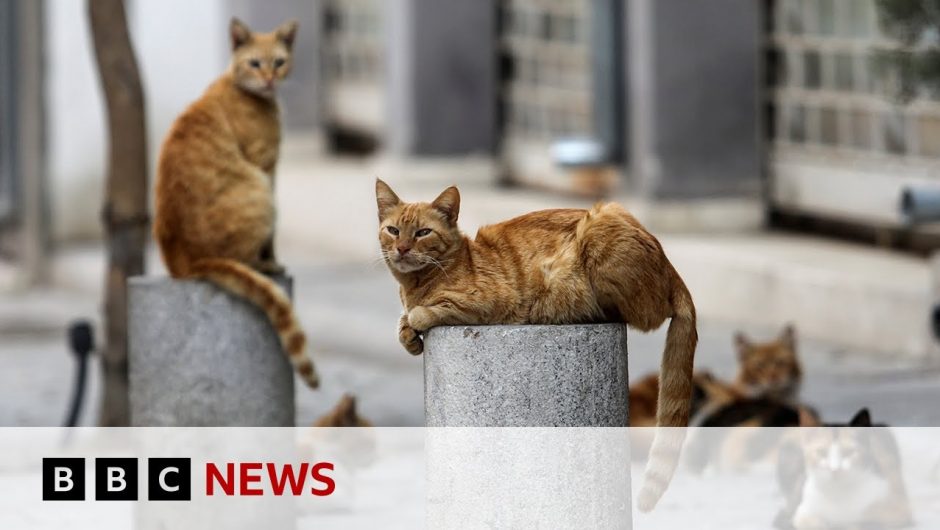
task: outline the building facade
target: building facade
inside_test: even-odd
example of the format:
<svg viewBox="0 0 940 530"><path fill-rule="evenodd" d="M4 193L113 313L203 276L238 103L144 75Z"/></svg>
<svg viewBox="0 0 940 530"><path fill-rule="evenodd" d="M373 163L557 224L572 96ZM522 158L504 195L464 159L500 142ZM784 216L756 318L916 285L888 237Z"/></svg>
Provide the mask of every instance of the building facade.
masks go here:
<svg viewBox="0 0 940 530"><path fill-rule="evenodd" d="M262 30L290 17L301 21L295 70L283 93L287 127L324 138L328 152L442 158L483 155L496 161L495 181L691 208L700 203L750 203L758 224L767 212L832 220L888 231L907 231L897 211L901 190L909 185L940 189L940 97L936 91L914 87L895 70L876 68L875 55L898 47L872 0L465 0L209 0L202 2L128 0L131 31L144 76L153 155L172 118L224 68L227 58L227 21L235 14ZM16 29L30 16L17 0L4 0L0 10L0 80L0 223L12 227L29 181L41 180L51 218L47 232L57 241L96 235L105 157L103 111L81 1L69 0L30 2L41 6L35 42ZM556 147L566 140L588 140L598 148L591 163L613 178L584 189L581 170L559 163ZM30 120L40 124L42 163L27 171L15 133ZM17 79L41 56L33 93L42 96L33 113L23 113ZM936 30L927 29L924 40L938 39ZM905 102L893 96L907 86Z"/></svg>

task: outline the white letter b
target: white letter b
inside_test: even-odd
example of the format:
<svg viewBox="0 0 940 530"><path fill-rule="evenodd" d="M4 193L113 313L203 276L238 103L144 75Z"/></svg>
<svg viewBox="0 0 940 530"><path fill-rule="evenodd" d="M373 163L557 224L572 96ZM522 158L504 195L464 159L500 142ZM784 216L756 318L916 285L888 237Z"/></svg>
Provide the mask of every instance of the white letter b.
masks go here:
<svg viewBox="0 0 940 530"><path fill-rule="evenodd" d="M74 487L74 483L72 479L72 470L68 468L57 467L55 470L55 492L71 491Z"/></svg>
<svg viewBox="0 0 940 530"><path fill-rule="evenodd" d="M125 478L125 471L121 468L108 468L108 492L124 491L126 489L127 485Z"/></svg>

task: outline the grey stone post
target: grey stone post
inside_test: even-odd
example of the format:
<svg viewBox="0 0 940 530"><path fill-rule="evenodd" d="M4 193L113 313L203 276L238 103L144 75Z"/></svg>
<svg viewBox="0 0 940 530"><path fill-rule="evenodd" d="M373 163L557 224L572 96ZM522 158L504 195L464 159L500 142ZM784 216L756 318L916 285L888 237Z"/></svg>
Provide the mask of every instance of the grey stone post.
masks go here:
<svg viewBox="0 0 940 530"><path fill-rule="evenodd" d="M128 293L129 321L129 363L131 420L133 426L294 426L295 415L293 371L280 346L274 329L258 308L205 282L151 277L130 278ZM291 279L283 279L278 282L290 293Z"/></svg>
<svg viewBox="0 0 940 530"><path fill-rule="evenodd" d="M497 72L495 41L496 8L493 0L402 0L386 8L388 55L389 129L387 133L392 151L402 155L452 155L493 152L496 142Z"/></svg>
<svg viewBox="0 0 940 530"><path fill-rule="evenodd" d="M629 153L631 185L640 194L651 199L685 199L727 197L758 198L761 184L760 96L761 10L764 3L735 0L630 0L625 11L628 40L625 56L628 84Z"/></svg>
<svg viewBox="0 0 940 530"><path fill-rule="evenodd" d="M628 413L627 343L625 326L618 324L559 326L466 326L434 328L426 335L424 355L426 424L430 427L574 427L586 426L625 427ZM626 429L447 429L429 429L426 437L427 527L435 528L495 526L514 527L530 525L534 521L547 528L631 528L630 444ZM523 491L527 502L504 502Z"/></svg>
<svg viewBox="0 0 940 530"><path fill-rule="evenodd" d="M619 324L548 326L464 326L432 328L426 336L424 353L426 424L431 427L444 426L482 427L487 426L626 426L628 418L628 380L626 327Z"/></svg>

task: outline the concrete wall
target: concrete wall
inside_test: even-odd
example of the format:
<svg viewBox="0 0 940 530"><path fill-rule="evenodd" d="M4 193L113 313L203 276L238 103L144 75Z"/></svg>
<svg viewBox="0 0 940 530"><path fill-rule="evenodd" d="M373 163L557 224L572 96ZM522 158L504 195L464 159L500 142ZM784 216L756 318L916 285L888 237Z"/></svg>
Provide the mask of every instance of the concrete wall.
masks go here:
<svg viewBox="0 0 940 530"><path fill-rule="evenodd" d="M761 45L760 2L745 0L631 0L626 11L627 31L628 102L630 121L631 180L634 188L650 198L700 198L742 196L757 197L760 190L761 150L759 136L759 65Z"/></svg>
<svg viewBox="0 0 940 530"><path fill-rule="evenodd" d="M52 212L52 236L56 240L94 237L100 233L99 213L102 199L107 146L103 96L100 91L86 14L86 2L82 0L50 0L46 9L46 63L47 143L50 203ZM162 0L158 2L136 0L128 3L129 25L144 83L152 168L158 146L170 123L183 108L200 94L205 87L225 66L228 45L226 31L229 14L222 0Z"/></svg>
<svg viewBox="0 0 940 530"><path fill-rule="evenodd" d="M286 126L290 128L310 128L318 123L319 108L316 93L310 88L316 86L319 69L318 36L320 3L316 1L286 0L260 2L247 0L128 0L128 21L143 80L146 99L151 168L155 168L160 143L176 116L206 88L227 66L229 55L228 22L234 14L262 31L268 31L286 19L297 18L302 23L296 46L300 50L293 74L282 91ZM46 11L47 81L46 85L50 198L53 219L52 236L57 241L95 237L100 233L99 211L103 195L107 143L106 118L87 21L85 0L49 0Z"/></svg>
<svg viewBox="0 0 940 530"><path fill-rule="evenodd" d="M452 155L493 152L496 142L496 86L497 80L495 40L495 5L492 0L402 0L388 10L389 74L390 120L389 141L393 150L403 154L428 155Z"/></svg>

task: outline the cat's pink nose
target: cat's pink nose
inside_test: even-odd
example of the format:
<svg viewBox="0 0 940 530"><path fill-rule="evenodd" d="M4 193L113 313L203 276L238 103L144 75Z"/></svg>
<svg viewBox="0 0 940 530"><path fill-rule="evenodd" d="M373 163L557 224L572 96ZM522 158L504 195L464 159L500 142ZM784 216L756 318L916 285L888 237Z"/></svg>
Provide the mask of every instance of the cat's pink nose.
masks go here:
<svg viewBox="0 0 940 530"><path fill-rule="evenodd" d="M403 256L409 252L411 250L410 247L406 247L398 246L397 249L399 254Z"/></svg>

